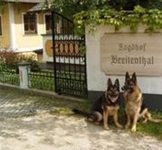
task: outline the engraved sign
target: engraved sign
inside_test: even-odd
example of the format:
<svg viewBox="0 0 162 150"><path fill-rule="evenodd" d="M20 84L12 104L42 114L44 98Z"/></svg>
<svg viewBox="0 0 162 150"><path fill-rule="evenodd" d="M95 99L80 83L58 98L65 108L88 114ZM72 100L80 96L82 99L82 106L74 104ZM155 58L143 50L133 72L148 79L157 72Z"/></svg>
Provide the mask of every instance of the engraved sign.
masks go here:
<svg viewBox="0 0 162 150"><path fill-rule="evenodd" d="M100 38L101 59L101 65L102 71L106 74L121 75L125 74L126 71L131 72L135 72L139 75L152 76L161 76L162 74L162 34L160 33L151 33L153 34L145 33L119 33L113 34L105 33L101 39Z"/></svg>

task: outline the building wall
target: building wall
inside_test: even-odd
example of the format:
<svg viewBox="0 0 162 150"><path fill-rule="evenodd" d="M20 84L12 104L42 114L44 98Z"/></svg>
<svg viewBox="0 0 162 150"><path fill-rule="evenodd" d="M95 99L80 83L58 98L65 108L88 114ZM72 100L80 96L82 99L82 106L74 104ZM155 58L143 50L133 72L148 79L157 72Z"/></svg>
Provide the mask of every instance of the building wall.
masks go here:
<svg viewBox="0 0 162 150"><path fill-rule="evenodd" d="M124 85L125 76L123 75L109 75L104 73L101 69L101 60L100 41L101 37L103 37L104 33L114 33L114 28L112 27L104 26L100 26L95 33L91 34L89 33L88 28L87 26L86 31L86 37L87 57L87 76L88 86L89 98L90 100L94 100L106 90L107 84L107 78L111 78L114 82L116 78L118 78L121 86ZM153 110L157 108L162 110L162 98L161 100L162 94L162 76L138 76L138 74L137 73L137 77L139 85L142 91L146 96L146 100L150 107L153 107ZM124 29L119 32L128 32L127 28L124 28ZM140 28L138 32L144 32L144 28ZM122 68L125 69L125 73L127 70L127 68Z"/></svg>
<svg viewBox="0 0 162 150"><path fill-rule="evenodd" d="M0 36L0 49L5 49L9 48L10 44L10 37L9 22L9 9L8 5L4 5L6 6L2 6L0 9L1 10L0 13L2 17L2 36Z"/></svg>
<svg viewBox="0 0 162 150"><path fill-rule="evenodd" d="M38 22L37 25L38 33L36 34L25 35L24 33L23 20L23 13L27 12L28 10L34 6L34 4L21 3L21 7L17 8L14 10L15 16L15 25L16 41L17 48L20 52L23 51L29 51L42 48L43 47L42 42L42 38L41 34L45 33L44 26L43 14L39 13L37 15Z"/></svg>
<svg viewBox="0 0 162 150"><path fill-rule="evenodd" d="M44 21L44 17L43 13L38 13L37 16L37 25L38 33L33 35L25 35L24 32L23 21L23 17L22 15L35 5L37 4L29 3L19 3L21 4L8 3L0 9L1 10L0 13L2 17L2 36L0 36L0 49L12 49L12 50L20 52L25 51L31 51L37 49L42 49L43 47L43 43L41 34L44 34L45 32Z"/></svg>

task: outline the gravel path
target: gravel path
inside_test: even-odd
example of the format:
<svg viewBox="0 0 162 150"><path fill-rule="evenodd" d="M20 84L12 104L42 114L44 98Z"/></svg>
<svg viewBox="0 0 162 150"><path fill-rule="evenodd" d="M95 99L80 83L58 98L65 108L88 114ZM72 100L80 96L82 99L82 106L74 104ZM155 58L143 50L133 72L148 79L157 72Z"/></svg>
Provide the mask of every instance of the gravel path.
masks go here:
<svg viewBox="0 0 162 150"><path fill-rule="evenodd" d="M12 118L0 117L0 150L100 150L158 150L162 150L162 141L158 141L158 140L149 136L137 135L124 130L120 130L113 127L108 131L104 131L102 127L85 121L85 118L83 118L72 116L60 116L52 114L47 113L44 113L33 116L31 116Z"/></svg>

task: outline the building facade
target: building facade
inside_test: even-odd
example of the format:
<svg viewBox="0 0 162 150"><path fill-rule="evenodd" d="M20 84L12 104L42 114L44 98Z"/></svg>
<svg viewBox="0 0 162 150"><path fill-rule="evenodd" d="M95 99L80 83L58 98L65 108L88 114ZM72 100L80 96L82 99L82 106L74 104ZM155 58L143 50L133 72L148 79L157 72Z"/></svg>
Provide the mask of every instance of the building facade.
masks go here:
<svg viewBox="0 0 162 150"><path fill-rule="evenodd" d="M45 1L43 0L34 0L36 1L30 0L19 0L19 3L15 2L12 0L8 0L7 4L2 5L0 10L0 49L3 50L12 50L16 52L29 52L39 50L43 48L42 35L42 34L46 34L50 32L51 31L50 24L49 25L50 20L49 13L29 13L28 11L39 3Z"/></svg>

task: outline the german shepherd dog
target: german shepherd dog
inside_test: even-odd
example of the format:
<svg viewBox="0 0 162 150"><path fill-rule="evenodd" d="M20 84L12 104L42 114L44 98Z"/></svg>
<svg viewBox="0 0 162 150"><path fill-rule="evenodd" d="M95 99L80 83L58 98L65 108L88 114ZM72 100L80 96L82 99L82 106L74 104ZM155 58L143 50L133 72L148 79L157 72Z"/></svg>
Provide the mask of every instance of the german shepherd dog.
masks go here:
<svg viewBox="0 0 162 150"><path fill-rule="evenodd" d="M143 96L141 91L138 85L137 80L136 73L133 73L132 77L131 78L128 72L126 72L125 79L125 84L122 88L122 89L124 92L125 107L125 111L127 116L127 122L125 126L126 128L131 127L131 131L134 132L136 132L136 128L137 122L140 118L144 118L143 123L146 123L148 120L154 122L161 122L161 120L159 119L154 119L152 118L150 113L145 105L143 101Z"/></svg>
<svg viewBox="0 0 162 150"><path fill-rule="evenodd" d="M101 97L96 100L92 106L91 111L88 113L77 109L73 109L73 112L86 116L87 116L89 121L92 121L96 123L101 123L103 120L104 129L107 130L109 129L108 124L108 120L109 116L113 116L114 121L115 125L119 128L121 128L123 127L119 124L118 119L119 102L120 96L120 88L119 81L120 80L116 79L114 84L112 84L112 82L110 78L109 78L107 82L107 89L103 95L101 95Z"/></svg>

